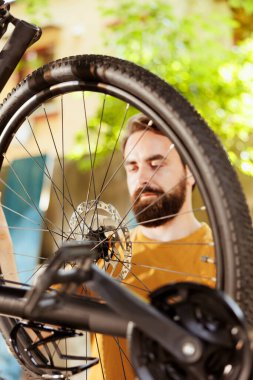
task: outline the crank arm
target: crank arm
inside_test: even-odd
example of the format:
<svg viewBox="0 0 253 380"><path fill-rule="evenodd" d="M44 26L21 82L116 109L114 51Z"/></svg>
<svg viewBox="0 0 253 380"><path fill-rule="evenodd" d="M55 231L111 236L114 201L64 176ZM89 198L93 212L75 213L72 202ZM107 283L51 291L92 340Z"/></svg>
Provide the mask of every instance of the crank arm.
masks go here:
<svg viewBox="0 0 253 380"><path fill-rule="evenodd" d="M158 342L169 352L179 360L186 363L194 363L201 357L203 349L201 341L190 334L177 324L167 318L152 306L119 284L96 266L92 264L91 266L92 278L87 284L90 288L99 294L115 312L123 318L132 322L143 332Z"/></svg>

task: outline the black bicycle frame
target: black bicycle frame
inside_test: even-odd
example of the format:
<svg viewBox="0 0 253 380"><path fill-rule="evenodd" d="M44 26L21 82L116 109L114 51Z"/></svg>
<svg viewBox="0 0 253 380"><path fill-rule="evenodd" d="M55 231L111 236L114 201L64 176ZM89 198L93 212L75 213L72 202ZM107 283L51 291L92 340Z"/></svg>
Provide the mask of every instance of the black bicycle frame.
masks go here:
<svg viewBox="0 0 253 380"><path fill-rule="evenodd" d="M203 351L202 344L199 339L195 337L167 318L151 305L122 286L94 264L92 257L100 255L94 250L94 243L88 241L80 243L72 242L64 245L58 250L46 269L39 277L35 286L26 292L25 290L4 285L0 286L0 309L2 315L42 323L56 325L115 336L126 337L129 326L135 325L143 332L161 344L168 352L172 353L179 360L186 363L193 363L199 359ZM86 297L80 297L66 294L66 289L62 292L53 290L52 285L57 284L73 284L77 287L84 283L90 289L101 296L106 303ZM183 346L189 342L195 349L192 355L184 355ZM78 264L75 268L65 271L62 267L67 262L77 262Z"/></svg>
<svg viewBox="0 0 253 380"><path fill-rule="evenodd" d="M18 19L14 17L9 13L7 5L0 5L0 39L6 31L9 24L13 24L15 27L5 45L0 53L0 92L1 92L14 70L27 49L31 45L39 39L41 35L41 29L34 25Z"/></svg>

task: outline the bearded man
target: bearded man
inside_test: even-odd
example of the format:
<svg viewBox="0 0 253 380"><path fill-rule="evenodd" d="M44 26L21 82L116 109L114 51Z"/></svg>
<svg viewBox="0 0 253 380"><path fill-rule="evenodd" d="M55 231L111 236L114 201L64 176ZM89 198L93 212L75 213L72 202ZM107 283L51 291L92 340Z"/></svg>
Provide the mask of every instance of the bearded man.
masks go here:
<svg viewBox="0 0 253 380"><path fill-rule="evenodd" d="M211 232L207 224L199 222L194 214L192 207L192 192L195 181L188 167L184 164L172 142L145 115L139 114L130 119L127 126L127 133L123 142L123 151L128 188L133 210L138 226L131 231L132 253L132 264L131 271L123 282L129 289L146 298L150 292L165 284L177 281L193 281L215 287L215 274L214 255ZM134 380L135 376L127 350L125 340L112 337L96 336L98 350L93 350L93 354L100 358L100 363L91 370L89 380Z"/></svg>

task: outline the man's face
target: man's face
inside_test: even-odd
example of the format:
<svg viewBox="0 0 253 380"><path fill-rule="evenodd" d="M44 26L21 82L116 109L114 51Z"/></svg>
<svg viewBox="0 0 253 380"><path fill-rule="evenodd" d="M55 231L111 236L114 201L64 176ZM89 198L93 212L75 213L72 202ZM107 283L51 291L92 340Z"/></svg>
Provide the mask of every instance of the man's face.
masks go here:
<svg viewBox="0 0 253 380"><path fill-rule="evenodd" d="M128 188L135 215L138 222L143 224L148 227L153 227L161 225L170 220L180 211L185 200L186 192L186 170L177 152L171 142L167 137L155 133L151 131L137 131L128 138L125 148L124 154Z"/></svg>

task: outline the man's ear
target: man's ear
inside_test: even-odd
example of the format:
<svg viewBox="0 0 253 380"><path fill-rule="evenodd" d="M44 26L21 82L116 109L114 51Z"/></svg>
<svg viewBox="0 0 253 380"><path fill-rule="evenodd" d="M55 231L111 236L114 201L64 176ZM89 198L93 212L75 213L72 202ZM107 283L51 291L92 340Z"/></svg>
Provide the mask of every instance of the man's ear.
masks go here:
<svg viewBox="0 0 253 380"><path fill-rule="evenodd" d="M192 173L187 165L185 166L186 172L186 181L187 185L191 187L192 189L195 184L195 180Z"/></svg>

